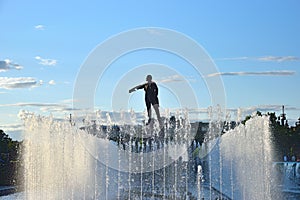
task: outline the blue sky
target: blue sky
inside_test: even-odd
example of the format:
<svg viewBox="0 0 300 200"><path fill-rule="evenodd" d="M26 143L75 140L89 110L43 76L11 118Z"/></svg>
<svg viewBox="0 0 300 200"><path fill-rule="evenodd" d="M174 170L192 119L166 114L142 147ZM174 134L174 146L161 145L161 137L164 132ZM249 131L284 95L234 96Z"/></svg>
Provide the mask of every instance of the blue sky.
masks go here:
<svg viewBox="0 0 300 200"><path fill-rule="evenodd" d="M214 61L220 72L211 76L220 76L224 83L227 102L226 107L231 109L244 108L252 111L256 109L279 112L281 105L286 105L288 117L291 123L300 116L300 95L299 91L300 71L300 22L299 1L188 1L73 1L14 1L2 0L0 4L0 22L1 26L0 41L0 128L4 129L14 137L18 137L21 121L18 117L19 110L26 110L43 114L53 113L58 114L68 114L72 103L74 84L81 65L95 47L108 38L121 32L142 27L158 27L175 30L188 36L201 45ZM115 61L99 83L95 97L95 106L103 110L111 110L111 98L102 98L103 93L110 94L116 84L126 73L138 66L149 63L161 63L180 73L183 77L178 77L171 73L161 73L154 78L161 87L160 98L162 107L179 107L180 105L168 88L167 82L177 88L181 88L180 79L185 78L196 93L199 100L199 106L205 108L211 104L208 91L202 78L196 75L189 64L177 57L165 52L150 50L129 53ZM131 108L140 112L144 109L142 92L138 92L129 97L128 106L121 108L125 110ZM144 71L139 71L135 79L129 79L132 86L143 82L145 78Z"/></svg>

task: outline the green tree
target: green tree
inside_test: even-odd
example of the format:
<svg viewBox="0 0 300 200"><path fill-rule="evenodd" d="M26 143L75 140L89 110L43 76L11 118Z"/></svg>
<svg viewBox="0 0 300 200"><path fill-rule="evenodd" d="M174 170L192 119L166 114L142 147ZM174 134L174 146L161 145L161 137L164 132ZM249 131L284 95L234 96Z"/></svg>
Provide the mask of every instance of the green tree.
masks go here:
<svg viewBox="0 0 300 200"><path fill-rule="evenodd" d="M272 139L275 153L274 155L274 159L278 161L282 161L283 156L286 155L290 158L294 155L296 156L300 156L300 146L299 148L300 140L300 133L295 128L283 125L281 125L275 113L268 113L268 114L270 121L270 127L272 134Z"/></svg>
<svg viewBox="0 0 300 200"><path fill-rule="evenodd" d="M268 111L267 115L269 116L271 135L272 135L271 139L273 144L274 155L274 159L277 161L282 161L284 155L286 155L290 158L294 155L298 157L300 157L300 119L299 121L299 125L295 127L291 127L284 125L280 124L279 118L277 117L275 112L269 113ZM252 117L249 115L245 117L245 118L242 122L242 124L244 124ZM259 110L255 115L262 116L262 114Z"/></svg>
<svg viewBox="0 0 300 200"><path fill-rule="evenodd" d="M14 141L6 134L5 134L3 130L0 130L0 185L12 185L16 183L16 176L18 161L18 153L19 143L18 141Z"/></svg>

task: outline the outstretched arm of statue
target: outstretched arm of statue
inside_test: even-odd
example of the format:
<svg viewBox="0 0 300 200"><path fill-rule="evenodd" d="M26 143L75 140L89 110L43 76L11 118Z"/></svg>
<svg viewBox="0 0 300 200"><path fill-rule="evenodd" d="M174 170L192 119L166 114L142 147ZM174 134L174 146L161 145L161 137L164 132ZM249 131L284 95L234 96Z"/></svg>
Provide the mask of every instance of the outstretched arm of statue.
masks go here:
<svg viewBox="0 0 300 200"><path fill-rule="evenodd" d="M130 89L129 92L130 93L131 93L139 89L143 89L145 85L146 84L141 84L143 85L139 85L135 87Z"/></svg>

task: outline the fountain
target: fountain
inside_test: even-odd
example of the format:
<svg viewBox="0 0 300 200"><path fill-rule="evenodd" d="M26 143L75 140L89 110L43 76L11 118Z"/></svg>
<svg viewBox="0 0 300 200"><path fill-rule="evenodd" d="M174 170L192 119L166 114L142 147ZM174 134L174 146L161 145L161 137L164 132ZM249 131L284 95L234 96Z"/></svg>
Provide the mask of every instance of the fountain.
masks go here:
<svg viewBox="0 0 300 200"><path fill-rule="evenodd" d="M165 111L165 133L163 137L159 137L159 129L155 124L149 137L149 131L137 120L135 112L120 112L120 122L116 125L109 113L102 118L97 115L94 122L86 117L83 124L78 121L60 120L54 120L52 116L47 117L32 115L25 117L25 150L24 154L25 170L25 190L24 195L26 199L201 199L272 199L272 181L271 170L272 149L270 141L269 121L267 116L255 116L247 122L225 132L223 131L223 122L211 120L205 141L201 143L194 141L187 112L182 110L175 112L175 121L168 120L171 115L169 110ZM130 117L131 124L125 124L125 114ZM102 121L106 121L105 125L99 126Z"/></svg>
<svg viewBox="0 0 300 200"><path fill-rule="evenodd" d="M267 116L256 116L248 120L245 125L241 124L234 129L230 130L219 138L217 138L216 147L210 152L208 162L211 167L209 173L211 187L215 188L230 199L274 199L271 192L272 180L271 174L272 162L272 150L270 138L271 134L269 128L269 120ZM212 159L214 158L220 158L218 159Z"/></svg>
<svg viewBox="0 0 300 200"><path fill-rule="evenodd" d="M54 121L51 116L47 117L35 116L33 115L25 119L25 123L26 133L24 141L25 150L23 155L25 166L25 181L24 185L25 189L25 199L80 199L93 197L95 189L93 172L96 166L81 143L76 128L67 121ZM90 135L86 135L86 137L91 137Z"/></svg>

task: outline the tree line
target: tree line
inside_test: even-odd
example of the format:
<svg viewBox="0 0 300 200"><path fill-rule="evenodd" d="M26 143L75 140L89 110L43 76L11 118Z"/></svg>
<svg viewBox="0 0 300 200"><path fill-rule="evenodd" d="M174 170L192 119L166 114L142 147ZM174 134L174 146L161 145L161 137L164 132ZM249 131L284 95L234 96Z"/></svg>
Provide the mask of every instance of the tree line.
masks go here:
<svg viewBox="0 0 300 200"><path fill-rule="evenodd" d="M271 140L273 145L273 157L274 161L279 161L277 162L283 161L283 157L287 155L288 161L292 161L292 157L294 156L296 160L300 161L300 117L294 126L290 126L287 121L285 115L286 114L277 116L275 112L269 112L265 115L269 116L271 136ZM246 116L245 120L242 121L243 125L245 122L251 118L250 114L249 116ZM261 112L257 111L257 116L262 116Z"/></svg>
<svg viewBox="0 0 300 200"><path fill-rule="evenodd" d="M0 130L0 186L2 186L17 185L18 183L17 176L18 170L17 170L20 165L20 153L19 155L20 146L22 142L15 141L10 138L3 130Z"/></svg>

